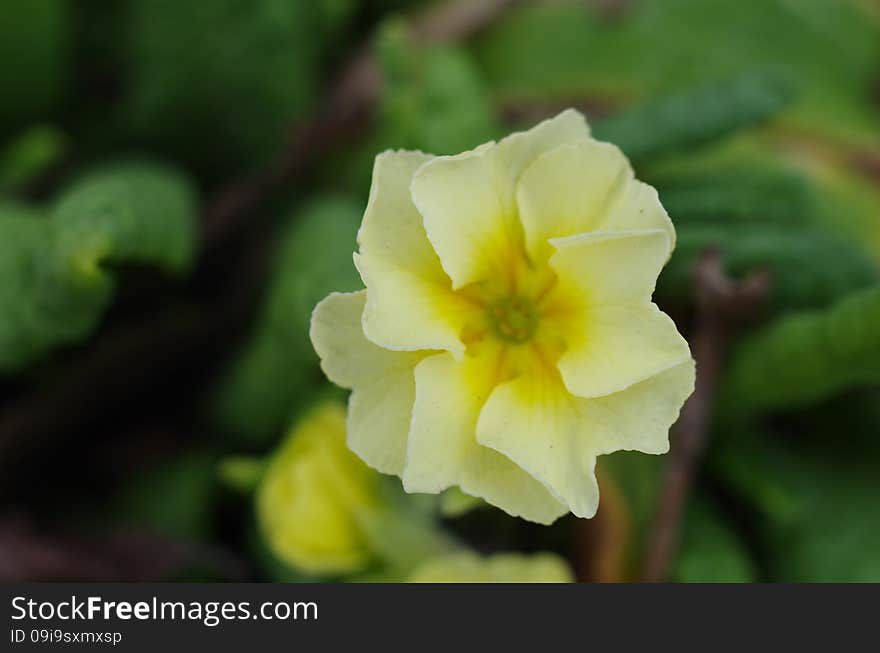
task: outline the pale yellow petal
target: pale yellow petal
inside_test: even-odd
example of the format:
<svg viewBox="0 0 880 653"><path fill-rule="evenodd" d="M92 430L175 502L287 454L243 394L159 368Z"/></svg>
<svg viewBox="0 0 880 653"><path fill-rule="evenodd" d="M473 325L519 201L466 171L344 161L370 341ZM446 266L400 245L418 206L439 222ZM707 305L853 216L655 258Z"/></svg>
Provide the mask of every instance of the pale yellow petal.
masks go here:
<svg viewBox="0 0 880 653"><path fill-rule="evenodd" d="M445 284L432 281L379 258L365 255L355 255L355 264L367 288L367 299L362 321L363 331L368 339L384 348L397 351L440 350L450 351L459 357L464 353L464 346L460 338L460 333L467 319L470 307Z"/></svg>
<svg viewBox="0 0 880 653"><path fill-rule="evenodd" d="M654 290L657 278L668 257L670 245L668 234L662 230L641 230L637 231L599 231L551 240L555 251L550 260L550 264L556 272L560 282L566 289L566 294L586 305L593 306L620 304L643 304L649 301Z"/></svg>
<svg viewBox="0 0 880 653"><path fill-rule="evenodd" d="M545 488L512 462L497 452L477 444L476 437L477 416L488 394L487 379L489 371L478 362L468 359L458 363L450 354L439 354L425 359L416 368L416 394L403 477L404 487L409 492L438 492L457 484L466 493L479 497L512 515L541 523L549 523L565 513L565 507L555 500Z"/></svg>
<svg viewBox="0 0 880 653"><path fill-rule="evenodd" d="M628 160L616 146L591 139L561 146L538 157L524 172L517 187L517 201L527 249L533 260L543 262L553 253L549 239L566 237L600 229L611 230L660 229L670 232L670 242L674 238L670 222L651 188L636 180Z"/></svg>
<svg viewBox="0 0 880 653"><path fill-rule="evenodd" d="M597 230L626 230L660 229L667 233L670 243L670 255L676 244L676 234L673 224L661 203L656 189L646 183L633 179L628 184L624 192L619 193L616 200L611 206L608 212L594 225Z"/></svg>
<svg viewBox="0 0 880 653"><path fill-rule="evenodd" d="M544 262L553 252L549 239L570 236L594 230L599 221L634 176L627 158L615 146L590 139L571 144L563 145L540 156L524 171L517 187L517 202L525 236L526 247L533 260Z"/></svg>
<svg viewBox="0 0 880 653"><path fill-rule="evenodd" d="M547 375L537 373L522 376L496 387L480 414L477 430L479 442L504 454L542 483L577 516L589 518L594 515L598 507L599 491L595 476L596 452L589 439L589 427L580 413L578 400L567 393L559 380Z"/></svg>
<svg viewBox="0 0 880 653"><path fill-rule="evenodd" d="M512 516L538 523L548 525L569 511L566 506L561 502L544 486L524 469L499 452L476 443L476 418L472 427L474 444L473 453L468 459L468 463L464 469L459 484L464 493L481 498L488 503L497 507Z"/></svg>
<svg viewBox="0 0 880 653"><path fill-rule="evenodd" d="M591 425L591 438L597 454L605 454L620 450L633 450L651 454L662 454L669 450L668 428L677 420L682 404L693 393L695 380L695 365L691 359L617 393L596 399L582 400L582 411L585 422Z"/></svg>
<svg viewBox="0 0 880 653"><path fill-rule="evenodd" d="M642 305L606 305L586 308L577 318L570 318L570 330L567 340L567 349L557 363L569 393L582 397L601 397L621 390L690 359L689 345L678 332L673 321L653 304Z"/></svg>
<svg viewBox="0 0 880 653"><path fill-rule="evenodd" d="M521 245L522 229L517 216L516 187L521 175L536 157L563 144L587 140L590 132L583 116L574 110L567 110L527 131L513 134L496 143L488 143L472 151L450 157L438 157L420 168L415 175L412 188L413 199L423 217L428 236L455 288L494 276L503 276L510 265L511 254Z"/></svg>
<svg viewBox="0 0 880 653"><path fill-rule="evenodd" d="M689 360L617 393L597 399L584 399L568 395L559 382L550 376L532 375L519 377L496 388L481 413L478 424L478 441L503 453L543 483L579 517L590 517L595 514L599 498L594 469L596 456L620 450L634 450L654 454L667 452L669 428L678 417L682 405L694 388L694 362Z"/></svg>
<svg viewBox="0 0 880 653"><path fill-rule="evenodd" d="M331 293L316 306L311 316L310 337L314 348L319 357L322 370L333 383L349 389L369 381L391 369L408 367L412 368L421 357L417 354L388 351L372 343L364 336L361 323L366 301L366 290L349 293Z"/></svg>
<svg viewBox="0 0 880 653"><path fill-rule="evenodd" d="M376 156L369 201L358 236L360 251L354 260L369 291L363 324L364 331L368 338L383 347L395 350L443 349L455 352L459 357L464 351L458 337L462 318L456 307L460 304L451 291L451 283L427 237L422 218L411 199L410 188L415 171L434 157L420 152L388 151Z"/></svg>
<svg viewBox="0 0 880 653"><path fill-rule="evenodd" d="M416 172L412 186L412 197L422 216L428 237L455 289L473 282L497 276L502 273L514 237L511 218L505 214L496 182L493 159L490 154L492 147L488 146L456 156L439 157L427 163Z"/></svg>
<svg viewBox="0 0 880 653"><path fill-rule="evenodd" d="M394 369L368 383L356 386L349 399L347 425L347 441L349 448L371 467L382 473L400 475L404 466L407 438L415 394L414 366Z"/></svg>
<svg viewBox="0 0 880 653"><path fill-rule="evenodd" d="M360 254L378 258L427 279L440 280L445 278L440 262L427 237L422 218L412 201L410 188L414 174L419 167L432 159L432 155L414 151L385 151L375 158L369 199L358 237Z"/></svg>
<svg viewBox="0 0 880 653"><path fill-rule="evenodd" d="M527 131L514 133L500 140L492 153L495 162L497 183L500 190L502 204L506 212L516 215L516 187L522 174L537 157L564 144L587 140L590 136L590 131L584 116L574 109L567 109L554 117L544 121Z"/></svg>
<svg viewBox="0 0 880 653"><path fill-rule="evenodd" d="M414 367L427 354L418 352L397 352L383 349L366 339L361 328L361 317L366 301L366 291L353 293L334 293L318 304L312 315L311 340L320 358L322 368L330 380L344 387L353 389L349 404L347 435L349 447L367 464L381 472L399 474L402 470L411 411L414 398Z"/></svg>

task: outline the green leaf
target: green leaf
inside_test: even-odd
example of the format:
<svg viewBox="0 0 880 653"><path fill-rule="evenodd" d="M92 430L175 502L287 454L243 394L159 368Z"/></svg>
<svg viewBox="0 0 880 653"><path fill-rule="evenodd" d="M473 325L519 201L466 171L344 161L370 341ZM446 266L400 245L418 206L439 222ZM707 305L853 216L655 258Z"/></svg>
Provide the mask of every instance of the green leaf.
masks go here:
<svg viewBox="0 0 880 653"><path fill-rule="evenodd" d="M362 286L352 261L362 209L358 203L340 198L323 198L293 212L275 257L274 274L264 306L251 335L228 369L214 397L214 414L219 427L251 444L266 444L279 436L285 424L298 408L308 406L321 394L337 392L325 383L309 338L311 312L318 302L332 291L354 291Z"/></svg>
<svg viewBox="0 0 880 653"><path fill-rule="evenodd" d="M171 156L216 172L242 169L242 162L260 163L281 149L289 127L310 107L318 93L321 56L327 52L350 14L351 2L290 2L286 0L214 0L210 2L181 3L174 0L142 0L132 3L127 27L130 31L131 89L125 103L128 120L136 133Z"/></svg>
<svg viewBox="0 0 880 653"><path fill-rule="evenodd" d="M0 151L0 194L15 190L39 175L62 156L66 148L66 139L56 128L39 126L26 130Z"/></svg>
<svg viewBox="0 0 880 653"><path fill-rule="evenodd" d="M685 519L679 553L672 569L672 578L677 582L745 583L757 580L757 573L754 563L739 536L729 523L725 521L719 511L706 499L696 495L689 503Z"/></svg>
<svg viewBox="0 0 880 653"><path fill-rule="evenodd" d="M839 431L815 442L804 442L801 437L787 445L767 433L729 433L711 457L712 470L724 479L754 513L750 522L757 531L771 580L790 582L880 582L880 513L876 508L880 499L880 486L877 482L878 459L876 453L869 455L861 448L839 442Z"/></svg>
<svg viewBox="0 0 880 653"><path fill-rule="evenodd" d="M747 73L737 77L645 101L633 108L595 124L593 131L596 138L614 143L620 147L634 162L638 163L712 143L722 137L771 118L781 111L794 96L792 86L783 77L768 73Z"/></svg>
<svg viewBox="0 0 880 653"><path fill-rule="evenodd" d="M33 121L46 119L66 91L72 57L70 52L71 38L71 4L66 0L3 0L0 4L0 112L0 140L10 128L14 131Z"/></svg>
<svg viewBox="0 0 880 653"><path fill-rule="evenodd" d="M0 207L0 240L4 251L0 261L0 314L5 315L0 328L0 372L14 372L58 346L83 340L96 326L113 296L116 279L106 266L122 263L149 264L174 274L184 273L194 257L196 238L196 201L188 180L172 170L149 164L127 164L86 176L64 193L50 212L11 205Z"/></svg>
<svg viewBox="0 0 880 653"><path fill-rule="evenodd" d="M425 46L413 42L402 24L391 22L380 34L378 49L386 86L380 101L380 130L392 147L419 149L439 155L456 153L473 147L495 136L498 130L487 88L466 52L453 46Z"/></svg>
<svg viewBox="0 0 880 653"><path fill-rule="evenodd" d="M669 263L662 273L658 284L656 296L661 303L690 302L694 296L693 281L693 267L700 255L710 247L720 251L725 269L733 278L742 278L758 270L769 270L773 276L766 308L771 311L795 308L810 308L826 306L847 293L876 283L878 276L877 267L867 253L854 242L823 229L804 226L797 228L766 224L749 224L745 222L721 224L707 221L703 224L692 224L684 220L678 231L676 249Z"/></svg>
<svg viewBox="0 0 880 653"><path fill-rule="evenodd" d="M176 454L174 458L146 468L129 479L112 502L111 512L118 523L144 528L161 535L197 540L206 539L209 535L217 485L215 457L209 452L197 450L182 454Z"/></svg>
<svg viewBox="0 0 880 653"><path fill-rule="evenodd" d="M749 224L759 228L768 224L798 228L815 222L818 201L808 180L802 175L759 161L750 160L747 164L741 163L711 166L708 171L704 162L702 170L672 173L649 179L658 190L662 202L677 228L712 224Z"/></svg>
<svg viewBox="0 0 880 653"><path fill-rule="evenodd" d="M880 285L851 294L827 309L783 317L748 337L735 351L724 390L724 405L739 412L780 410L804 405L861 385L880 383Z"/></svg>
<svg viewBox="0 0 880 653"><path fill-rule="evenodd" d="M501 132L486 84L467 52L457 46L429 46L413 42L402 23L391 20L379 33L377 50L383 78L383 91L378 103L373 131L353 157L348 152L342 163L346 167L349 186L358 190L368 188L374 156L385 149L415 149L438 155L454 154L471 149L498 136ZM334 173L340 164L333 161Z"/></svg>
<svg viewBox="0 0 880 653"><path fill-rule="evenodd" d="M861 146L880 143L880 117L866 100L880 54L880 24L863 3L851 0L765 0L757 3L738 0L666 0L662 2L627 2L612 20L577 3L523 3L476 40L475 51L488 79L502 98L516 101L569 102L574 98L599 107L614 107L650 96L764 69L769 65L794 83L799 91L799 100L782 119L788 125L817 131Z"/></svg>

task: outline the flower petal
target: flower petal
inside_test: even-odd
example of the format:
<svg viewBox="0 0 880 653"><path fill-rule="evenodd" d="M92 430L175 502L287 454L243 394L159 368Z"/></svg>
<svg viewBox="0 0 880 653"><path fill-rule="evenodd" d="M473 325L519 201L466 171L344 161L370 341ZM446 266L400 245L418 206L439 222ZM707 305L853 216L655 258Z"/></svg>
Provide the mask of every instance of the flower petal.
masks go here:
<svg viewBox="0 0 880 653"><path fill-rule="evenodd" d="M616 146L590 139L558 147L538 157L524 172L517 187L517 202L527 250L534 261L545 261L554 252L548 241L599 229L661 229L672 232L671 223L657 200L655 207L651 202L657 196L647 191L650 187L636 181L631 167L625 156Z"/></svg>
<svg viewBox="0 0 880 653"><path fill-rule="evenodd" d="M347 422L347 441L349 448L369 466L382 473L400 475L403 470L406 453L406 442L415 394L415 385L413 367L392 370L368 384L359 386L353 391L349 399Z"/></svg>
<svg viewBox="0 0 880 653"><path fill-rule="evenodd" d="M429 239L440 258L443 268L452 280L453 288L458 289L470 283L503 273L506 257L515 236L512 230L514 224L504 212L500 194L496 184L493 160L490 154L492 146L484 146L476 150L455 156L436 158L420 168L415 175L412 185L412 197L422 216Z"/></svg>
<svg viewBox="0 0 880 653"><path fill-rule="evenodd" d="M464 345L461 341L460 334L469 313L470 306L450 290L448 280L443 284L434 282L379 258L355 254L355 264L367 289L367 300L362 319L363 332L369 340L387 349L398 351L433 350L447 350L459 357L464 354Z"/></svg>
<svg viewBox="0 0 880 653"><path fill-rule="evenodd" d="M596 231L549 241L556 250L550 260L550 264L556 272L560 283L567 288L566 294L580 297L580 301L591 306L614 304L643 304L650 301L659 274L668 257L670 245L667 232L655 229L635 231Z"/></svg>
<svg viewBox="0 0 880 653"><path fill-rule="evenodd" d="M668 430L677 418L683 402L694 391L694 361L688 360L657 375L612 395L596 399L585 399L569 396L556 378L535 375L523 376L496 387L482 411L478 423L478 441L503 453L542 482L566 503L574 514L581 517L593 517L598 505L598 491L594 471L596 456L620 450L635 450L655 454L668 451Z"/></svg>
<svg viewBox="0 0 880 653"><path fill-rule="evenodd" d="M589 306L576 318L570 318L570 329L567 339L567 349L557 362L567 390L578 397L600 397L617 392L690 359L689 345L678 332L673 321L653 304L619 305Z"/></svg>
<svg viewBox="0 0 880 653"><path fill-rule="evenodd" d="M333 293L318 304L313 313L310 334L313 345L321 360L321 367L330 380L343 387L354 389L349 402L347 437L349 448L370 466L384 473L401 474L406 448L406 441L414 395L414 367L427 353L396 352L383 349L366 339L361 328L361 318L366 300L366 291L352 293Z"/></svg>
<svg viewBox="0 0 880 653"><path fill-rule="evenodd" d="M414 151L385 151L377 156L374 163L369 200L358 235L359 250L362 255L378 258L424 278L448 282L436 254L427 238L422 218L411 199L410 188L414 174L419 167L432 159L432 155Z"/></svg>
<svg viewBox="0 0 880 653"><path fill-rule="evenodd" d="M560 380L548 374L528 374L500 385L493 392L480 413L477 429L477 438L479 443L503 453L542 483L577 516L589 518L594 515L598 507L599 493L594 471L596 454L589 437L589 427L580 414L578 400L568 395Z"/></svg>
<svg viewBox="0 0 880 653"><path fill-rule="evenodd" d="M487 383L488 373L481 361L466 360L458 363L450 354L439 354L425 359L416 368L416 395L403 475L404 488L409 492L437 492L457 484L464 492L481 498L513 515L541 523L549 523L565 513L565 507L553 498L542 485L504 456L476 443L476 424L480 409L488 393Z"/></svg>
<svg viewBox="0 0 880 653"><path fill-rule="evenodd" d="M445 349L461 355L464 348L458 337L461 325L456 307L459 303L451 293L451 283L427 237L422 218L411 199L410 187L415 171L434 157L420 152L400 151L386 151L376 157L369 201L358 236L360 252L354 258L368 291L368 299L363 324L367 337L383 347L395 350Z"/></svg>
<svg viewBox="0 0 880 653"><path fill-rule="evenodd" d="M522 174L537 157L562 145L587 140L590 136L590 131L583 114L573 109L567 109L556 116L544 121L527 131L512 134L499 141L493 152L502 198L502 203L506 212L516 216L516 188Z"/></svg>
<svg viewBox="0 0 880 653"><path fill-rule="evenodd" d="M629 182L624 192L619 194L617 200L594 227L599 230L626 230L660 229L666 232L669 237L670 246L669 253L674 249L676 242L676 233L673 224L661 203L657 192L655 188L643 182L634 179Z"/></svg>
<svg viewBox="0 0 880 653"><path fill-rule="evenodd" d="M503 274L508 264L511 251L521 240L521 227L517 218L515 191L520 176L536 157L560 145L588 139L589 131L583 116L574 110L568 110L528 131L514 134L495 144L486 144L473 151L450 157L438 157L420 168L413 179L412 192L413 199L423 217L428 236L456 289L496 274Z"/></svg>
<svg viewBox="0 0 880 653"><path fill-rule="evenodd" d="M690 359L617 393L596 399L582 400L582 411L585 421L591 425L591 438L597 454L605 454L620 450L633 450L651 454L662 454L669 450L668 430L677 419L683 403L693 393L695 380L695 362Z"/></svg>

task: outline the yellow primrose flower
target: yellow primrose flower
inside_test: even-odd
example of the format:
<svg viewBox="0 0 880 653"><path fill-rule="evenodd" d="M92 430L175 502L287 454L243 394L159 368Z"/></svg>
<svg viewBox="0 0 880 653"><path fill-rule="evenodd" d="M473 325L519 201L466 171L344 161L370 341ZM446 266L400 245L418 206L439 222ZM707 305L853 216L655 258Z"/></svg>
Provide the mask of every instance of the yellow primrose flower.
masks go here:
<svg viewBox="0 0 880 653"><path fill-rule="evenodd" d="M540 553L529 555L511 553L497 554L485 557L469 552L459 552L430 559L418 567L407 580L411 583L571 583L574 579L569 565L559 556L549 553Z"/></svg>
<svg viewBox="0 0 880 653"><path fill-rule="evenodd" d="M328 403L318 407L302 420L272 459L257 491L256 506L259 525L270 549L281 560L300 571L315 574L341 574L359 571L371 561L372 551L357 515L374 509L377 502L376 485L379 477L348 450L345 444L345 407L334 403Z"/></svg>
<svg viewBox="0 0 880 653"><path fill-rule="evenodd" d="M314 310L310 335L329 379L351 390L347 444L374 469L401 477L406 491L437 493L453 485L514 515L546 524L568 511L591 518L599 503L594 468L597 456L624 449L657 454L668 450L668 431L694 384L694 365L687 345L672 321L651 302L655 281L674 247L675 231L653 188L635 179L627 158L615 146L592 139L583 116L571 109L527 131L455 156L436 157L419 152L389 151L376 157L370 197L359 233L355 262L367 289L360 292L328 295Z"/></svg>

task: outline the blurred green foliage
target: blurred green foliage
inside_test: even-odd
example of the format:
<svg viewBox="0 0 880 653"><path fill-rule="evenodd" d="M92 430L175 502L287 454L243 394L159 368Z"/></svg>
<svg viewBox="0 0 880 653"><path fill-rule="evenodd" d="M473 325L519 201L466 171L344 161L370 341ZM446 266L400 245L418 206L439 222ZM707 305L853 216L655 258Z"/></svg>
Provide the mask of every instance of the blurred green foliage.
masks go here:
<svg viewBox="0 0 880 653"><path fill-rule="evenodd" d="M875 508L880 497L877 481L878 458L876 449L869 454L862 448L845 444L831 452L826 442L809 438L785 446L766 432L730 433L721 446L713 466L756 514L754 525L759 539L758 544L768 567L769 576L795 582L853 582L876 581L880 572L880 558L876 555L880 544L880 515Z"/></svg>
<svg viewBox="0 0 880 653"><path fill-rule="evenodd" d="M110 512L120 524L148 530L157 534L180 538L189 541L208 541L210 537L214 500L218 490L215 455L205 450L192 450L150 466L125 481L122 488L113 498Z"/></svg>
<svg viewBox="0 0 880 653"><path fill-rule="evenodd" d="M872 81L880 46L876 26L859 3L824 0L742 2L738 0L669 0L662 2L631 2L618 19L589 10L575 2L526 3L476 44L478 58L501 94L514 97L565 98L582 94L619 101L729 77L744 72L771 69L789 77L802 94L797 106L782 119L806 125L818 126L838 134L880 140L877 114L865 103L865 90Z"/></svg>
<svg viewBox="0 0 880 653"><path fill-rule="evenodd" d="M722 582L880 579L880 523L877 519L880 417L880 219L880 12L861 0L677 0L598 3L558 0L520 3L473 37L452 43L425 43L408 33L409 12L424 9L418 0L218 0L204 4L160 0L4 0L0 6L0 367L12 405L20 391L52 384L52 367L36 365L67 344L93 345L91 337L108 314L125 268L138 265L177 275L176 296L132 300L144 312L166 311L182 301L201 311L246 268L236 242L198 256L200 197L224 181L263 167L283 150L291 130L314 115L338 65L369 44L382 75L379 97L358 138L323 153L297 185L246 218L268 226L267 266L255 315L228 318L251 325L227 349L200 361L199 385L211 419L192 406L156 406L155 411L205 440L194 446L183 434L177 455L133 472L99 518L187 540L223 540L276 580L323 579L278 559L257 522L251 501L286 432L319 400L343 395L324 380L308 338L310 310L326 293L361 287L351 258L377 151L404 147L443 155L465 150L572 105L586 109L596 137L615 142L632 158L638 176L655 186L678 231L677 249L662 275L654 298L688 330L693 316L693 264L708 247L718 249L727 273L739 279L759 269L771 272L771 291L757 318L737 333L723 378L705 466L688 507L673 580ZM466 496L447 495L438 503L403 494L391 483L383 517L368 521L372 565L357 580L403 580L424 560L425 532L444 548L571 552L571 529L565 523L536 532ZM624 453L601 458L600 471L621 498L613 513L624 534L621 577L635 579L654 511L664 458ZM109 412L122 439L154 406L128 418ZM83 457L104 445L76 431ZM465 566L479 576L492 570L468 557ZM221 480L238 491L234 501L217 489ZM132 163L158 156L168 163Z"/></svg>
<svg viewBox="0 0 880 653"><path fill-rule="evenodd" d="M181 3L174 0L138 0L130 3L130 87L126 101L127 119L141 138L188 163L234 171L265 160L276 152L278 140L289 124L314 103L320 80L320 62L341 35L355 3L343 0L323 0L316 2L291 2L284 0L221 0Z"/></svg>
<svg viewBox="0 0 880 653"><path fill-rule="evenodd" d="M86 337L96 326L113 295L116 280L106 267L134 263L154 265L171 273L183 273L191 264L195 254L196 202L194 191L186 178L174 170L150 164L122 164L84 176L61 194L49 209L10 204L0 206L0 239L5 251L0 263L0 312L5 317L0 324L0 372L11 372L38 358L58 345L74 343Z"/></svg>
<svg viewBox="0 0 880 653"><path fill-rule="evenodd" d="M672 156L684 150L714 142L720 138L776 115L787 105L792 96L791 85L778 75L748 73L685 91L658 97L597 123L593 131L596 138L617 144L635 164L660 156Z"/></svg>
<svg viewBox="0 0 880 653"><path fill-rule="evenodd" d="M230 365L214 400L216 420L221 428L233 434L241 442L256 446L271 444L296 410L306 407L319 396L335 393L328 385L321 383L322 375L308 336L312 308L331 291L343 292L357 290L361 285L352 259L362 208L358 203L338 196L318 199L291 212L285 230L273 255L273 280L251 335Z"/></svg>
<svg viewBox="0 0 880 653"><path fill-rule="evenodd" d="M821 400L847 389L862 385L880 383L880 285L860 292L850 294L827 310L785 317L750 335L739 347L729 373L729 401L736 403L729 409L741 412L790 408Z"/></svg>
<svg viewBox="0 0 880 653"><path fill-rule="evenodd" d="M399 21L391 20L379 33L376 40L377 58L383 75L384 91L379 100L372 130L355 152L344 151L341 163L333 162L333 168L340 164L346 171L347 182L354 191L365 194L368 188L374 156L385 149L402 149L419 150L438 155L453 154L500 136L502 129L493 110L489 87L472 59L463 47L450 45L422 45L415 43Z"/></svg>
<svg viewBox="0 0 880 653"><path fill-rule="evenodd" d="M679 555L672 573L672 579L678 582L755 582L758 578L757 570L747 548L734 528L707 499L697 497L691 503L686 514Z"/></svg>
<svg viewBox="0 0 880 653"><path fill-rule="evenodd" d="M18 190L29 182L37 178L62 156L66 145L65 138L57 129L49 127L32 127L21 134L0 151L0 196Z"/></svg>
<svg viewBox="0 0 880 653"><path fill-rule="evenodd" d="M66 0L5 0L0 5L0 61L4 62L0 67L0 97L4 98L0 106L0 141L29 122L45 120L67 94L70 80L72 19L70 3Z"/></svg>

